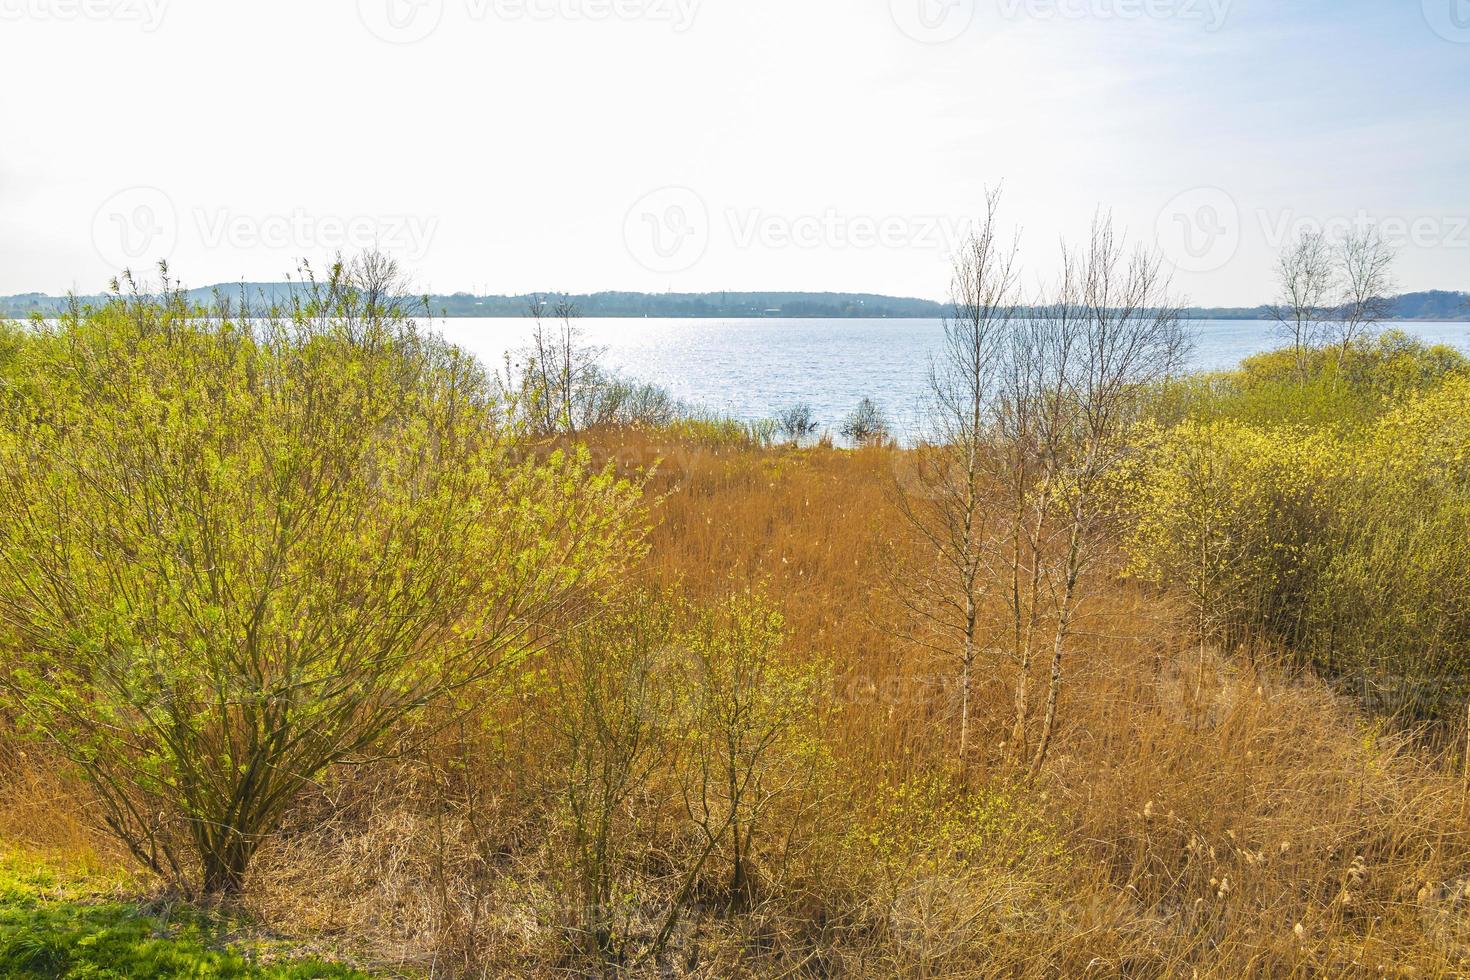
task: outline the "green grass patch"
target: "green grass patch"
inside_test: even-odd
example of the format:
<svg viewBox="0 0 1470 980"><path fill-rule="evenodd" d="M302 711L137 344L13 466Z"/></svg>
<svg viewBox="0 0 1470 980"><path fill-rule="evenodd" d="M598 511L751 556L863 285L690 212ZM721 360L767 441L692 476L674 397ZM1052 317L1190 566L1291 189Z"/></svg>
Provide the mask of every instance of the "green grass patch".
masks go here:
<svg viewBox="0 0 1470 980"><path fill-rule="evenodd" d="M86 868L58 869L0 851L0 978L73 978L77 980L133 980L148 977L232 978L288 978L364 978L368 975L337 965L292 957L290 944L257 938L243 921L207 914L181 905L141 904L121 899L124 879Z"/></svg>

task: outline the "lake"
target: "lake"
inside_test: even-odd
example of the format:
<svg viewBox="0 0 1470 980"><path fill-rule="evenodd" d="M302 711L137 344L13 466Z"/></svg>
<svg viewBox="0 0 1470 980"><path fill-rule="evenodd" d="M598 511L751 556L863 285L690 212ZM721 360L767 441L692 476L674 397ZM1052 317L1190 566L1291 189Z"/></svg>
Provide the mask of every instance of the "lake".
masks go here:
<svg viewBox="0 0 1470 980"><path fill-rule="evenodd" d="M942 321L887 319L588 319L578 321L586 343L607 349L602 363L624 376L658 384L682 401L743 420L767 418L797 402L808 402L821 426L834 431L860 398L870 396L886 410L898 434L913 431L920 414L929 358L942 337ZM1246 356L1283 345L1275 324L1263 320L1187 321L1195 342L1190 366L1200 371L1230 368ZM498 368L506 352L522 348L530 335L531 321L512 319L448 319L434 322L447 338ZM1470 354L1470 322L1408 322L1394 325L1431 343L1446 343Z"/></svg>

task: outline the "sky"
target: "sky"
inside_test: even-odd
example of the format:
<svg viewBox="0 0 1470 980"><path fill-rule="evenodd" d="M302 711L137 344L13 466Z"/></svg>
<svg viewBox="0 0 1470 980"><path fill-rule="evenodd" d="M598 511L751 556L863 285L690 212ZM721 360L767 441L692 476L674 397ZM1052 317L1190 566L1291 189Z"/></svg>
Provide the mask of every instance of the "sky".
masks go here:
<svg viewBox="0 0 1470 980"><path fill-rule="evenodd" d="M1255 305L1273 298L1272 256L1301 228L1336 234L1372 222L1400 249L1395 272L1401 289L1470 289L1470 0L0 0L0 293L98 291L123 267L150 271L161 257L186 285L282 279L306 262L375 247L396 256L425 292L829 290L944 298L952 254L992 186L1004 187L1002 221L1018 233L1028 289L1055 275L1060 241L1077 239L1099 209L1171 264L1179 297L1196 305Z"/></svg>

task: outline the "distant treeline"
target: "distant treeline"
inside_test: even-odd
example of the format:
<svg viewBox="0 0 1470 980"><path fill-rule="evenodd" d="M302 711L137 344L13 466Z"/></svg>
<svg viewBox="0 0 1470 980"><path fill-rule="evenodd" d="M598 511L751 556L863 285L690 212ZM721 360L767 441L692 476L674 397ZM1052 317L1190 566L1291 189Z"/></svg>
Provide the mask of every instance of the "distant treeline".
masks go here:
<svg viewBox="0 0 1470 980"><path fill-rule="evenodd" d="M948 304L923 299L849 293L761 292L667 293L602 292L582 295L538 294L477 296L467 293L427 296L431 314L446 317L523 317L540 303L549 309L559 300L569 300L583 317L749 318L766 316L794 318L942 318L951 310ZM1470 293L1436 290L1401 295L1392 300L1385 320L1470 320ZM246 299L260 308L287 301L303 285L295 282L226 284L189 290L189 300L209 303L218 295ZM0 297L0 316L13 317L54 313L66 303L68 298L35 293ZM1192 319L1272 319L1269 306L1246 308L1187 308L1183 316ZM101 302L105 296L78 297L83 302Z"/></svg>
<svg viewBox="0 0 1470 980"><path fill-rule="evenodd" d="M1470 293L1444 290L1433 290L1402 294L1390 300L1385 319L1403 321L1412 320L1455 320L1470 319ZM1188 308L1183 311L1184 316L1191 319L1274 319L1271 306L1263 305L1251 308Z"/></svg>
<svg viewBox="0 0 1470 980"><path fill-rule="evenodd" d="M433 294L427 297L431 314L448 317L523 317L538 306L549 311L561 301L570 301L582 317L744 318L748 317L935 318L945 316L948 306L931 300L846 293L768 292L663 293L603 292L578 295L555 293L511 295ZM188 300L209 304L219 295L263 307L285 302L306 287L296 282L226 284L187 290ZM0 316L24 316L36 311L44 314L57 311L67 302L66 298L34 293L0 298ZM102 302L106 296L78 297L84 302Z"/></svg>

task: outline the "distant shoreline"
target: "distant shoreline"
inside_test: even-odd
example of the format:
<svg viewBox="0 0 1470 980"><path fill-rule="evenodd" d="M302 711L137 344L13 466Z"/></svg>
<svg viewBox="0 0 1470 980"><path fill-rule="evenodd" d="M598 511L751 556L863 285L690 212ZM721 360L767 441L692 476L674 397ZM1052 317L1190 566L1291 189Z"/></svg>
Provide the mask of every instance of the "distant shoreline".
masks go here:
<svg viewBox="0 0 1470 980"><path fill-rule="evenodd" d="M536 307L549 317L560 302L570 303L579 316L590 319L693 319L697 320L746 319L856 319L931 320L944 318L952 311L949 304L926 299L859 293L798 292L633 293L627 292L604 292L585 294L527 294L515 295L429 294L426 298L428 316L450 319L518 319L528 317ZM1393 298L1383 322L1470 322L1470 292L1434 290L1404 294ZM218 296L236 303L243 297L258 308L286 302L311 287L295 282L222 284L186 290L188 301L207 305ZM9 318L55 314L66 306L68 297L34 293L0 297L0 317ZM1271 321L1269 307L1191 307L1182 311L1185 320ZM105 303L107 295L76 296L84 304Z"/></svg>
<svg viewBox="0 0 1470 980"><path fill-rule="evenodd" d="M579 313L580 319L613 320L750 320L781 320L928 321L945 318L946 314L875 315L826 313L765 315L713 313L699 314L647 314ZM514 321L532 319L527 313L493 313L432 310L428 317L433 319ZM1273 322L1273 317L1204 311L1183 313L1179 319L1188 322ZM1377 322L1383 324L1446 323L1462 323L1470 325L1470 313L1452 316L1385 317ZM43 307L19 309L5 307L0 301L0 319L24 318L36 313L46 316L60 312L58 307ZM84 301L103 299L99 297L87 297Z"/></svg>

